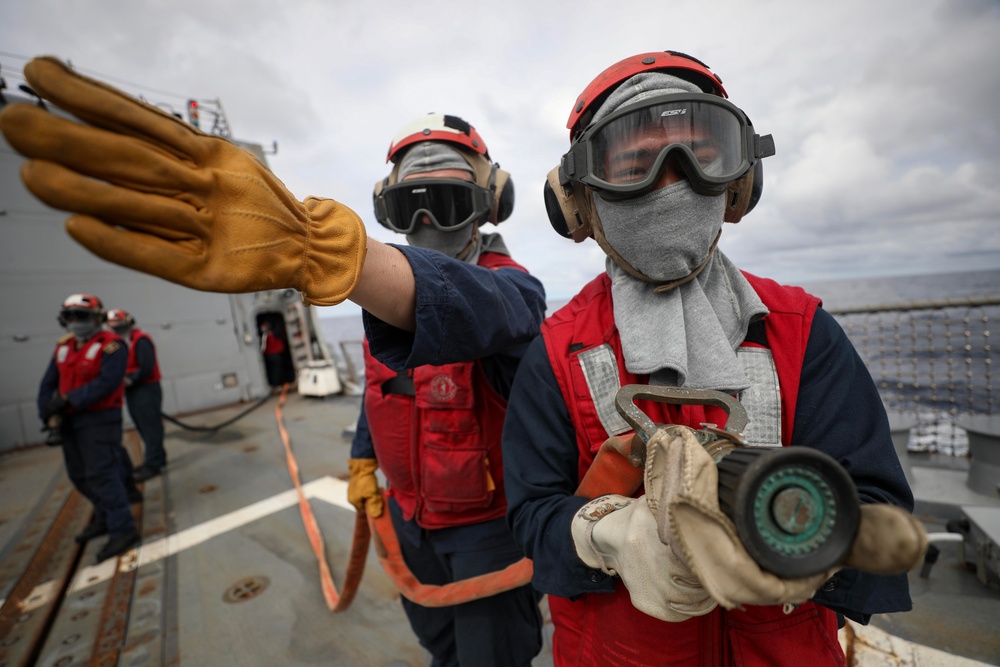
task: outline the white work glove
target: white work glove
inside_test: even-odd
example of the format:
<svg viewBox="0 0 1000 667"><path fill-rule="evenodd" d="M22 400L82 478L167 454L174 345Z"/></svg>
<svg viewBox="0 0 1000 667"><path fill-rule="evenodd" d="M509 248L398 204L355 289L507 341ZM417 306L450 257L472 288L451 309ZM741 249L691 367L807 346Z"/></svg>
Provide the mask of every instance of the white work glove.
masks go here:
<svg viewBox="0 0 1000 667"><path fill-rule="evenodd" d="M711 612L717 605L698 581L690 569L671 547L661 541L657 532L657 524L645 496L636 499L618 495L606 495L590 501L574 517L571 528L577 554L586 565L620 577L629 593L633 606L643 613L668 622L679 622Z"/></svg>

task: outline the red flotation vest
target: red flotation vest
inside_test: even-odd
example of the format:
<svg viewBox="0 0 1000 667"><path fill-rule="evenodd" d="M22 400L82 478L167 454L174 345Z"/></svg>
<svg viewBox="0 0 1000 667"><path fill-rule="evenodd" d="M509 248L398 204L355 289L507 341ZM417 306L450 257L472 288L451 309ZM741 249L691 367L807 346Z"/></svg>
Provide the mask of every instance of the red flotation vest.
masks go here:
<svg viewBox="0 0 1000 667"><path fill-rule="evenodd" d="M727 665L754 666L844 665L845 658L838 641L836 613L809 601L787 612L782 606L752 607L728 611L719 607L710 614L679 623L662 622L635 609L619 579L614 593L587 593L574 601L549 595L549 606L555 630L553 653L556 666L642 666L685 665L711 667ZM615 326L609 277L603 273L543 324L542 331L552 367L576 430L581 480L604 440L631 428L608 408L615 395L595 397L594 387L605 385L617 375L617 386L648 383L648 377L631 374L625 369L619 335ZM800 374L813 316L820 301L801 290L745 274L769 311L763 322L776 382L773 392L741 397L744 404L758 404L747 409L752 421L765 421L770 413L780 422L768 431L787 446L791 441ZM642 400L636 404L656 423L673 423L697 428L703 423L726 423L725 411L713 406L680 406ZM746 342L739 352L762 349L760 343ZM594 379L595 369L605 377Z"/></svg>

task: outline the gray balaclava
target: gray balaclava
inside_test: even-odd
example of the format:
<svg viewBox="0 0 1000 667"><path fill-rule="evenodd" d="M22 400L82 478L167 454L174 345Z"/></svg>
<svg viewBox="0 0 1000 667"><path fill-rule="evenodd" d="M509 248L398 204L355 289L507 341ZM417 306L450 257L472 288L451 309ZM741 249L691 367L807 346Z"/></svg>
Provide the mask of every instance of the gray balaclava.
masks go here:
<svg viewBox="0 0 1000 667"><path fill-rule="evenodd" d="M406 236L409 245L436 250L456 259L461 255L463 260L472 263L478 261L481 245L481 240L477 225L473 224L454 232L442 231L431 225L417 224L413 232ZM398 182L411 175L447 169L463 170L471 174L475 179L475 173L472 167L459 151L439 141L424 141L416 144L406 151L399 164Z"/></svg>
<svg viewBox="0 0 1000 667"><path fill-rule="evenodd" d="M414 145L406 151L399 164L398 179L400 181L413 174L448 169L464 170L475 177L475 172L467 160L462 156L460 152L444 143L436 141L424 141Z"/></svg>
<svg viewBox="0 0 1000 667"><path fill-rule="evenodd" d="M81 343L87 341L97 333L101 329L101 325L95 317L91 317L83 321L71 321L66 323L65 327Z"/></svg>
<svg viewBox="0 0 1000 667"><path fill-rule="evenodd" d="M650 375L650 383L737 393L751 384L735 351L745 338L748 324L768 312L745 278L721 251L714 250L723 222L725 197L699 196L685 179L634 199L610 202L594 195L594 204L606 242L636 269L655 280L667 283L695 273L696 277L667 291L656 292L657 283L643 281L631 275L609 256L605 263L611 281L615 320L620 333L626 368L633 373ZM621 108L660 95L683 92L703 93L697 85L663 72L646 72L633 76L618 87L595 113L594 123Z"/></svg>

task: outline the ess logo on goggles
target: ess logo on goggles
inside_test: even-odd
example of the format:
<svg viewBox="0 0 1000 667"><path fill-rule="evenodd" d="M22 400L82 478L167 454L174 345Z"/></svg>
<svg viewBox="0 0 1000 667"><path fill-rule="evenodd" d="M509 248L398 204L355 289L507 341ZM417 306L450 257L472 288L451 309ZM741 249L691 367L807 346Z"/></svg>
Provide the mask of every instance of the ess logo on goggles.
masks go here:
<svg viewBox="0 0 1000 667"><path fill-rule="evenodd" d="M376 195L374 204L376 217L380 223L398 233L411 234L421 222L425 214L433 226L442 231L457 231L471 224L485 221L493 203L493 192L473 182L456 179L421 178L408 181L403 181L384 188Z"/></svg>
<svg viewBox="0 0 1000 667"><path fill-rule="evenodd" d="M677 93L658 96L616 111L587 129L578 137L562 160L562 172L571 181L588 186L603 198L609 200L633 198L650 191L657 185L669 158L674 160L695 191L704 195L717 195L725 191L728 184L744 176L759 159L775 154L772 135L761 136L754 133L752 123L740 109L722 98L709 94Z"/></svg>

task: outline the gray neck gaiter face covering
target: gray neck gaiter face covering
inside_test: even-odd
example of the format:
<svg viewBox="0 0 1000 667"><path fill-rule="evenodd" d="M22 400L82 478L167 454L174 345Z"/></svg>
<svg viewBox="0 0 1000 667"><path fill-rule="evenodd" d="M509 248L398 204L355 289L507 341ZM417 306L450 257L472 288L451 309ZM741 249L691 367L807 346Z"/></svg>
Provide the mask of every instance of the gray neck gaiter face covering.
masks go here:
<svg viewBox="0 0 1000 667"><path fill-rule="evenodd" d="M741 273L721 252L717 251L696 279L665 292L655 292L656 283L646 282L629 275L609 257L607 264L612 283L613 306L627 370L639 374L649 374L651 383L702 389L713 389L736 393L750 386L736 352L751 320L768 312ZM595 196L594 200L608 243L632 266L656 281L668 282L687 277L706 261L723 223L725 197L698 195L685 179L635 199L608 203Z"/></svg>
<svg viewBox="0 0 1000 667"><path fill-rule="evenodd" d="M668 282L684 278L705 262L723 223L725 196L706 196L695 193L686 179L633 199L608 202L595 195L594 203L601 222L606 240L626 261L643 274L659 282Z"/></svg>
<svg viewBox="0 0 1000 667"><path fill-rule="evenodd" d="M750 385L736 352L746 334L749 323L768 312L746 279L721 251L716 251L696 278L666 291L656 292L657 283L643 281L631 275L609 256L605 265L611 281L615 323L619 331L626 369L637 374L648 374L651 384L727 391L734 394ZM689 276L706 261L723 224L725 196L705 196L695 193L686 179L634 199L608 202L595 195L594 203L607 242L630 266L659 283L670 283ZM621 84L595 114L593 123L618 109L656 95L678 92L701 92L694 84L661 72L643 72Z"/></svg>
<svg viewBox="0 0 1000 667"><path fill-rule="evenodd" d="M406 235L407 242L411 246L439 251L449 257L456 258L466 248L477 228L474 223L460 230L452 232L441 231L432 225L424 224L418 224L411 234ZM473 262L477 260L479 253L478 248L473 248L472 253L465 258L467 262L474 256Z"/></svg>
<svg viewBox="0 0 1000 667"><path fill-rule="evenodd" d="M67 322L67 330L80 342L84 342L97 333L101 326L97 324L92 320Z"/></svg>

